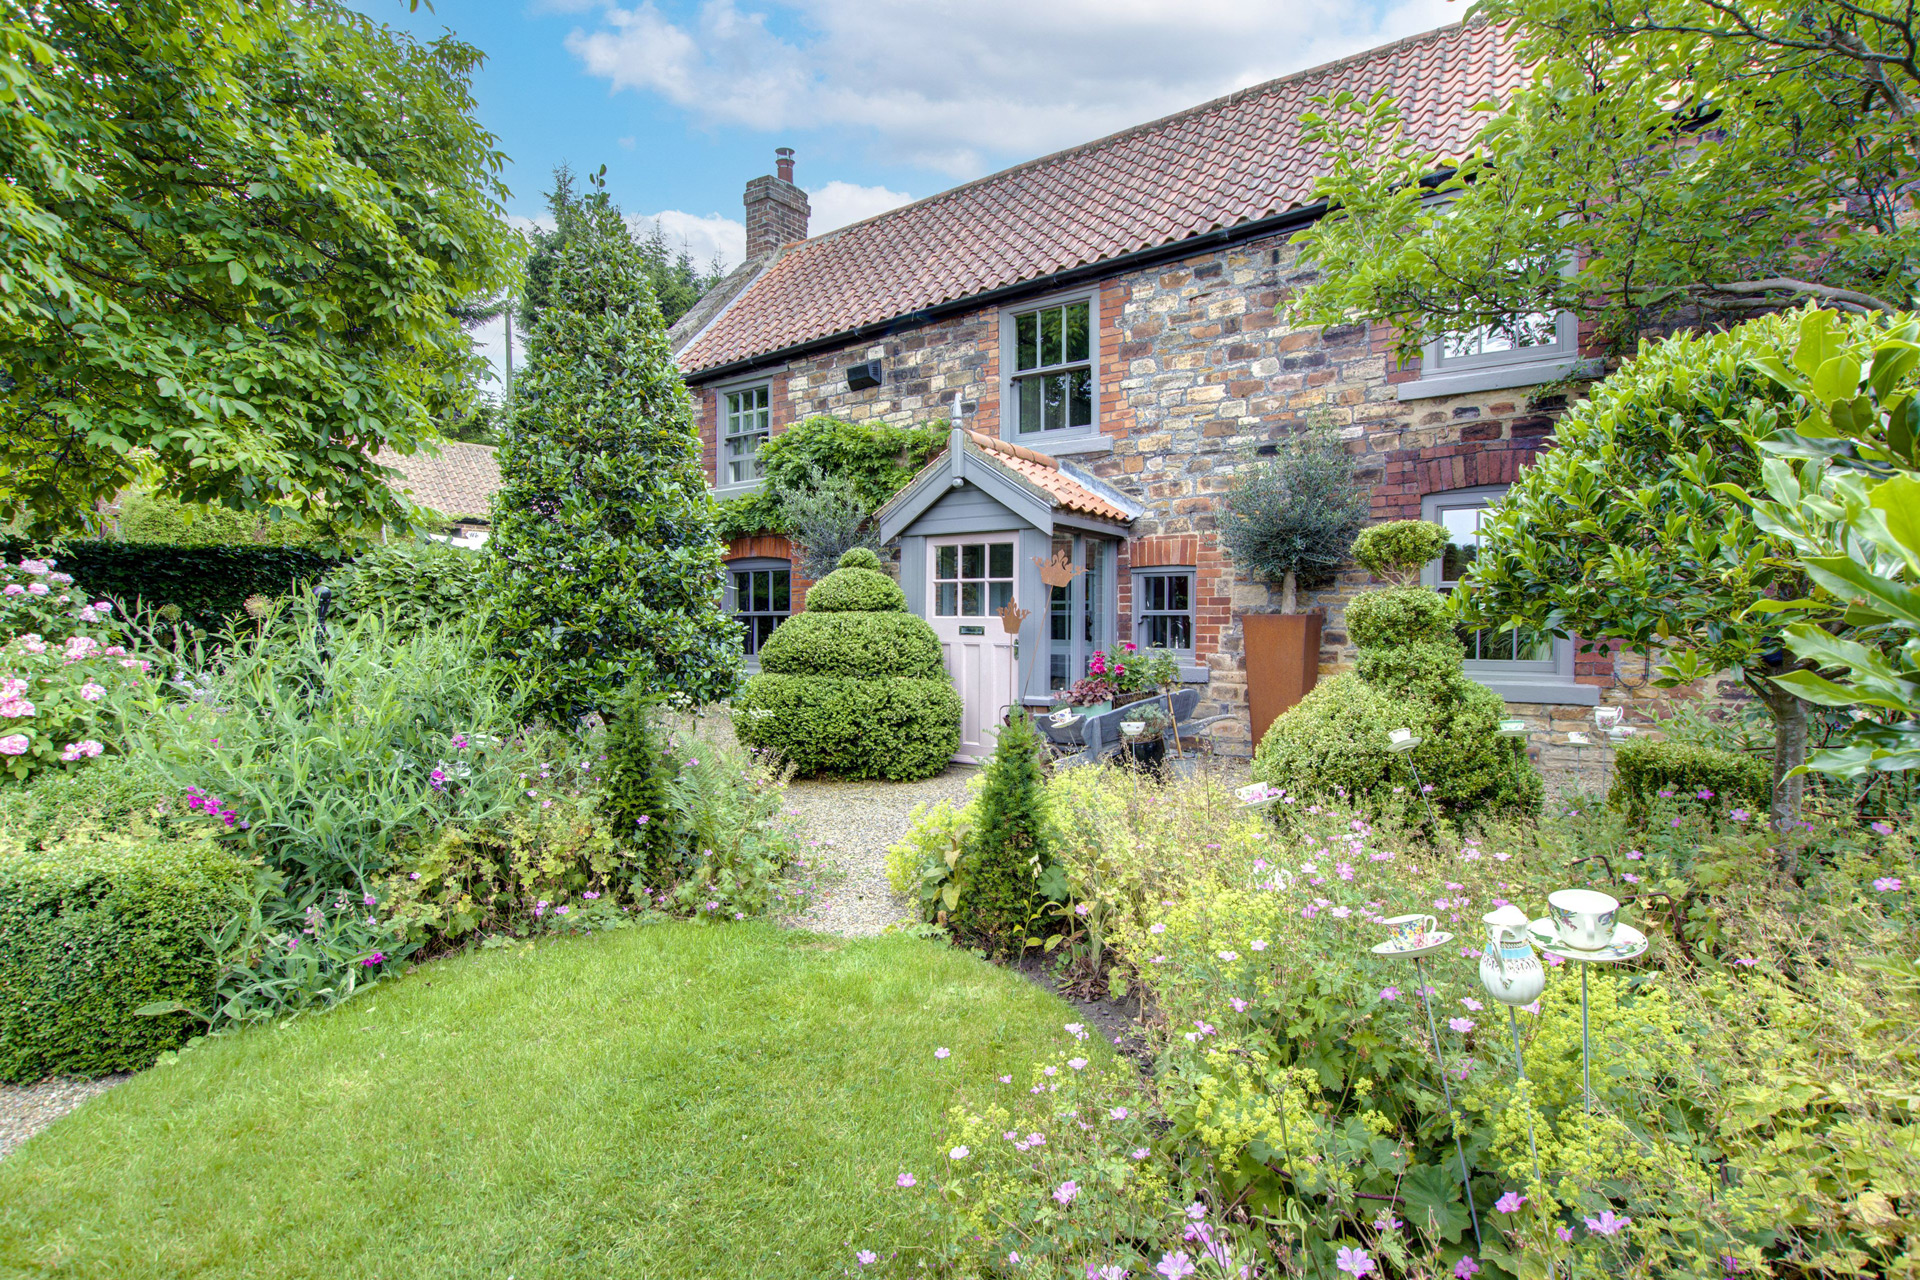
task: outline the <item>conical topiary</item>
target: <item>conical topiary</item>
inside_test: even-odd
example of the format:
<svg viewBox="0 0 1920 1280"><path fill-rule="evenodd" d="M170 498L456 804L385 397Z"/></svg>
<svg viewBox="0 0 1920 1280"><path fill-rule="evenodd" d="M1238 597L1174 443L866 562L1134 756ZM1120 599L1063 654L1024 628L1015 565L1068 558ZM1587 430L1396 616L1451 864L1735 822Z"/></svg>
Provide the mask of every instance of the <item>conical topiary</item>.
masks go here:
<svg viewBox="0 0 1920 1280"><path fill-rule="evenodd" d="M1027 716L1019 715L1000 731L962 855L961 876L966 885L947 921L957 939L979 944L996 953L1021 950L1041 899L1039 883L1053 852L1053 830L1047 814L1040 756L1041 737Z"/></svg>
<svg viewBox="0 0 1920 1280"><path fill-rule="evenodd" d="M841 566L808 590L805 610L779 625L760 649L761 672L750 679L735 706L736 734L744 744L778 753L800 773L908 780L930 777L943 770L959 747L962 704L944 667L939 639L927 622L906 612L905 596L869 550L857 549L842 556Z"/></svg>
<svg viewBox="0 0 1920 1280"><path fill-rule="evenodd" d="M525 711L557 722L611 707L629 684L646 693L676 693L704 703L728 696L740 665L739 631L722 610L722 565L713 505L701 470L699 438L640 254L614 206L600 193L562 209L564 244L552 272L545 305L530 336L528 369L516 382L513 417L498 455L504 485L495 498L489 554L493 591L495 647L526 683Z"/></svg>

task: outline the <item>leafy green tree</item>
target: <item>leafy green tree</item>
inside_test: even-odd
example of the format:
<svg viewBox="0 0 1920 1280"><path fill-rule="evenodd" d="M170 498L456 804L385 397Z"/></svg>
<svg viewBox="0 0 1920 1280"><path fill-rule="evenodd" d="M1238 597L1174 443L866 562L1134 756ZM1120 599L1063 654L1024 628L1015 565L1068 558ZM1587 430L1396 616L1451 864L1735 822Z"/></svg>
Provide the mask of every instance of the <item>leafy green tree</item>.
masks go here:
<svg viewBox="0 0 1920 1280"><path fill-rule="evenodd" d="M279 505L341 537L406 524L409 510L373 459L382 446L408 453L460 390L472 353L454 307L503 285L518 246L502 217L501 155L474 119L468 80L480 53L450 37L423 46L330 0L142 0L141 4L0 0L0 154L8 179L0 196L0 509L21 509L35 535L96 524L96 508L137 478L173 498L252 512Z"/></svg>
<svg viewBox="0 0 1920 1280"><path fill-rule="evenodd" d="M1840 746L1813 753L1808 768L1842 776L1920 770L1920 532L1920 408L1913 383L1920 364L1920 318L1903 314L1883 329L1842 328L1827 313L1810 311L1799 317L1800 333L1791 362L1763 360L1760 366L1792 395L1790 428L1755 443L1770 456L1763 465L1766 498L1746 496L1759 527L1789 543L1815 588L1799 600L1762 602L1755 607L1786 618L1785 643L1809 668L1779 676L1776 682L1809 703L1852 709L1858 718Z"/></svg>
<svg viewBox="0 0 1920 1280"><path fill-rule="evenodd" d="M1315 589L1333 580L1370 512L1368 487L1355 483L1352 460L1332 425L1323 419L1278 441L1271 459L1257 459L1237 472L1227 497L1220 535L1238 567L1253 576L1283 584L1282 613L1296 613L1298 589Z"/></svg>
<svg viewBox="0 0 1920 1280"><path fill-rule="evenodd" d="M1571 409L1556 427L1556 445L1523 471L1483 526L1480 553L1452 599L1466 625L1620 642L1623 648L1664 656L1657 684L1681 685L1720 671L1734 671L1767 708L1775 723L1773 816L1786 819L1798 811L1807 741L1807 704L1773 679L1791 667L1780 616L1753 607L1756 601L1799 599L1808 588L1803 569L1784 541L1762 530L1738 495L1760 479L1760 459L1750 441L1774 434L1790 411L1790 392L1764 370L1767 364L1791 359L1798 321L1789 314L1756 320L1729 333L1650 344Z"/></svg>
<svg viewBox="0 0 1920 1280"><path fill-rule="evenodd" d="M673 247L657 219L646 231L639 231L628 221L623 220L666 323L672 325L727 274L717 259L701 270L685 246ZM524 288L516 318L530 331L551 298L553 275L569 234L562 214L593 194L584 197L575 190L575 176L566 164L554 170L554 189L548 193L547 206L556 224L553 229L536 228L531 232L532 248L526 264ZM605 166L590 177L590 185L604 180Z"/></svg>
<svg viewBox="0 0 1920 1280"><path fill-rule="evenodd" d="M1407 122L1390 95L1325 97L1307 118L1306 141L1333 164L1319 188L1332 212L1301 235L1302 260L1320 268L1320 277L1285 306L1295 322L1336 323L1359 317L1393 324L1405 355L1434 339L1493 326L1525 339L1534 319L1567 310L1595 320L1601 342L1627 351L1650 324L1741 320L1803 298L1856 313L1909 305L1920 277L1920 225L1911 216L1910 178L1919 168L1920 17L1909 4L1880 0L1485 0L1475 16L1505 25L1531 80L1490 112L1468 155L1436 153Z"/></svg>
<svg viewBox="0 0 1920 1280"><path fill-rule="evenodd" d="M555 721L613 707L621 692L676 694L703 704L731 694L741 662L738 628L721 610L722 556L688 395L676 368L639 252L612 202L599 191L562 211L565 244L553 268L547 301L530 336L528 365L517 384L512 419L498 457L504 485L495 497L490 555L497 609L496 650L529 677L529 711Z"/></svg>

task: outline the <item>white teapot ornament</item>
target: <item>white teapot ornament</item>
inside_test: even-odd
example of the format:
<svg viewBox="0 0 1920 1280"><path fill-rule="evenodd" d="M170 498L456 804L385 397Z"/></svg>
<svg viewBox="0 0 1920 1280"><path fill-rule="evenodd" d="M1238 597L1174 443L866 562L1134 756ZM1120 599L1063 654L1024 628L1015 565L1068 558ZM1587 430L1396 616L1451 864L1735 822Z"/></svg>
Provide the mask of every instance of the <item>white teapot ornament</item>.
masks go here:
<svg viewBox="0 0 1920 1280"><path fill-rule="evenodd" d="M1527 934L1529 919L1524 911L1510 904L1482 916L1489 929L1489 937L1478 969L1483 987L1493 999L1511 1006L1522 1006L1532 1003L1543 994L1546 978L1545 968L1534 953Z"/></svg>

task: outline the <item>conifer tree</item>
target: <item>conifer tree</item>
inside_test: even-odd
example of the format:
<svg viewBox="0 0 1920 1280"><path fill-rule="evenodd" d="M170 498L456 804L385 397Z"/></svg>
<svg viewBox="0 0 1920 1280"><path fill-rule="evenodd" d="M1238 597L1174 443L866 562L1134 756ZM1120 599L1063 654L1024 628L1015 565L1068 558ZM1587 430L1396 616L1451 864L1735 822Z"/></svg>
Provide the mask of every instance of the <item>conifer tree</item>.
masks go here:
<svg viewBox="0 0 1920 1280"><path fill-rule="evenodd" d="M964 855L968 886L949 918L956 935L980 942L994 951L1018 950L1038 903L1040 878L1053 856L1053 832L1046 809L1038 732L1026 716L1017 714L998 734Z"/></svg>
<svg viewBox="0 0 1920 1280"><path fill-rule="evenodd" d="M530 333L528 367L517 380L514 406L499 458L504 483L494 501L491 571L497 606L496 650L527 679L526 712L557 722L613 706L624 687L711 702L732 693L741 663L738 630L722 610L722 555L688 395L676 368L643 263L615 205L598 191L563 211L565 245L553 267L548 302Z"/></svg>

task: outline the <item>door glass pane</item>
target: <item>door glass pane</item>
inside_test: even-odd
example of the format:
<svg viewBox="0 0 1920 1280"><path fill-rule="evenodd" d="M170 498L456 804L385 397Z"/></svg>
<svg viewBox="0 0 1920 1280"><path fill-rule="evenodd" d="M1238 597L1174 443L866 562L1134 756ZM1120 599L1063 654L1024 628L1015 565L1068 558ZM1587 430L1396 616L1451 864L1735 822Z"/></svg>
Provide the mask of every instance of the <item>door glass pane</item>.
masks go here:
<svg viewBox="0 0 1920 1280"><path fill-rule="evenodd" d="M1066 654L1057 652L1050 655L1049 664L1049 690L1063 690L1069 687L1070 682L1068 678L1069 660Z"/></svg>
<svg viewBox="0 0 1920 1280"><path fill-rule="evenodd" d="M1065 310L1065 360L1070 361L1089 359L1089 305L1083 302L1068 306Z"/></svg>
<svg viewBox="0 0 1920 1280"><path fill-rule="evenodd" d="M1069 589L1065 587L1051 587L1050 592L1050 639L1056 642L1065 642L1071 639Z"/></svg>
<svg viewBox="0 0 1920 1280"><path fill-rule="evenodd" d="M1016 317L1016 369L1024 370L1035 367L1038 362L1038 316L1036 312Z"/></svg>
<svg viewBox="0 0 1920 1280"><path fill-rule="evenodd" d="M989 547L989 577L998 579L1013 577L1013 545L1009 543L994 543Z"/></svg>
<svg viewBox="0 0 1920 1280"><path fill-rule="evenodd" d="M936 578L950 580L958 577L958 548L954 546L942 546L936 549Z"/></svg>
<svg viewBox="0 0 1920 1280"><path fill-rule="evenodd" d="M1062 362L1062 335L1061 310L1050 309L1040 313L1040 356L1042 365L1054 365Z"/></svg>
<svg viewBox="0 0 1920 1280"><path fill-rule="evenodd" d="M962 616L983 616L983 607L982 583L977 582L961 582L960 587L961 611Z"/></svg>
<svg viewBox="0 0 1920 1280"><path fill-rule="evenodd" d="M1012 601L1013 584L1008 581L994 581L989 584L989 611L996 613Z"/></svg>
<svg viewBox="0 0 1920 1280"><path fill-rule="evenodd" d="M965 544L960 549L960 576L964 579L978 579L984 577L984 558L985 548L983 544Z"/></svg>
<svg viewBox="0 0 1920 1280"><path fill-rule="evenodd" d="M946 617L956 616L958 612L958 603L957 586L952 583L943 583L936 586L936 615Z"/></svg>
<svg viewBox="0 0 1920 1280"><path fill-rule="evenodd" d="M1085 545L1085 561L1088 571L1081 576L1084 625L1084 639L1090 647L1097 647L1104 639L1104 629L1100 624L1100 614L1105 595L1102 579L1103 544L1089 539Z"/></svg>

